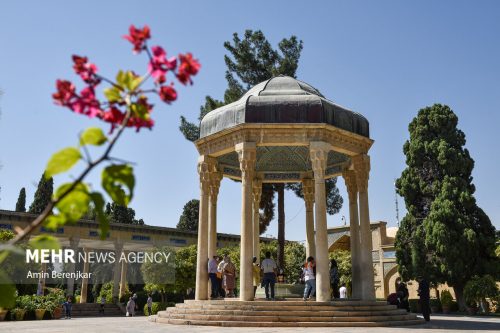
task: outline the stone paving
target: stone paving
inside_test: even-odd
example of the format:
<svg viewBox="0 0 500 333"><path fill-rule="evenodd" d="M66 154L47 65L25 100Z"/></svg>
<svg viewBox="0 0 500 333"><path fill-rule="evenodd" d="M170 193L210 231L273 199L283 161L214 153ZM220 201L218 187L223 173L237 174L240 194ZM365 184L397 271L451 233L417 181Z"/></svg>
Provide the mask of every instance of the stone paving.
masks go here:
<svg viewBox="0 0 500 333"><path fill-rule="evenodd" d="M232 328L188 326L178 326L163 324L159 324L148 321L146 317L135 317L131 318L123 317L73 318L69 320L28 321L16 322L0 322L0 333L65 333L80 329L85 333L100 332L134 332L147 333L151 332L174 333L218 333L222 332L241 333L280 333L284 332L305 333L340 332L348 333L355 332L386 332L390 333L416 331L424 333L445 332L500 332L500 317L476 317L445 315L436 315L431 317L431 322L424 324L410 327L374 328L257 328Z"/></svg>

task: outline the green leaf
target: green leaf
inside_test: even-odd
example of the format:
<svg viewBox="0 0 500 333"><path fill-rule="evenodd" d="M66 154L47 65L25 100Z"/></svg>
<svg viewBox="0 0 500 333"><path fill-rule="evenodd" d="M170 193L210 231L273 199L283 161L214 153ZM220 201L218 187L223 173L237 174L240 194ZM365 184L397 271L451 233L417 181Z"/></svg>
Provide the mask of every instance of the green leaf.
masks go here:
<svg viewBox="0 0 500 333"><path fill-rule="evenodd" d="M3 270L0 270L0 308L13 308L15 305L16 290L15 286L11 280Z"/></svg>
<svg viewBox="0 0 500 333"><path fill-rule="evenodd" d="M48 179L54 175L64 172L72 168L81 158L80 152L77 148L73 147L69 147L63 149L52 155L47 165L45 173L45 178Z"/></svg>
<svg viewBox="0 0 500 333"><path fill-rule="evenodd" d="M104 89L104 94L105 96L111 104L112 103L119 102L123 100L120 90L116 87L112 87Z"/></svg>
<svg viewBox="0 0 500 333"><path fill-rule="evenodd" d="M59 227L64 225L67 221L66 217L62 215L58 214L54 214L56 215L51 215L43 222L44 226L51 230L55 230Z"/></svg>
<svg viewBox="0 0 500 333"><path fill-rule="evenodd" d="M110 196L115 203L125 206L130 202L133 196L133 192L135 184L135 180L132 167L128 165L112 165L105 168L102 173L102 186ZM128 190L128 194L124 191L123 186L127 187Z"/></svg>
<svg viewBox="0 0 500 333"><path fill-rule="evenodd" d="M59 241L55 237L48 235L39 235L34 238L34 239L30 240L29 244L35 249L43 249L56 250L60 249L60 245Z"/></svg>
<svg viewBox="0 0 500 333"><path fill-rule="evenodd" d="M117 84L121 87L128 90L129 91L133 91L138 87L142 80L143 79L139 76L135 75L132 71L122 72L124 71L119 71L116 77Z"/></svg>
<svg viewBox="0 0 500 333"><path fill-rule="evenodd" d="M98 221L99 221L99 227L100 237L101 239L105 239L109 230L109 220L107 216L104 212L105 202L103 197L101 193L97 192L94 192L90 193L91 200L93 201Z"/></svg>
<svg viewBox="0 0 500 333"><path fill-rule="evenodd" d="M74 189L70 192L60 201L56 205L56 207L59 211L64 220L56 220L56 222L63 224L67 222L74 222L81 218L87 211L90 201L89 191L87 186L82 183L78 183ZM72 183L65 183L58 188L55 195L56 200L64 193L72 186Z"/></svg>
<svg viewBox="0 0 500 333"><path fill-rule="evenodd" d="M139 103L134 103L130 105L131 111L133 117L137 117L144 120L149 120L150 118L150 114L149 114L147 106L143 104Z"/></svg>
<svg viewBox="0 0 500 333"><path fill-rule="evenodd" d="M87 129L82 133L82 134L80 138L80 145L94 145L99 146L103 144L107 141L107 137L106 137L101 129L96 127L92 127Z"/></svg>

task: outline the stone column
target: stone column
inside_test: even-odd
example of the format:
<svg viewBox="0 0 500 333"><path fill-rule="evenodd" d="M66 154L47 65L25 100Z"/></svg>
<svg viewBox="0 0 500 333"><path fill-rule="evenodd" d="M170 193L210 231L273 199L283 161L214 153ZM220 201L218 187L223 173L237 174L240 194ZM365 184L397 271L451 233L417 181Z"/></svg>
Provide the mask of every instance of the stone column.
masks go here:
<svg viewBox="0 0 500 333"><path fill-rule="evenodd" d="M217 202L220 185L222 178L222 174L216 170L216 166L217 165L213 164L214 170L210 175L209 196L209 212L208 235L209 239L208 244L208 258L213 258L217 253Z"/></svg>
<svg viewBox="0 0 500 333"><path fill-rule="evenodd" d="M125 294L126 288L127 287L126 283L127 267L128 269L126 260L123 260L121 263L120 285L119 290L119 300ZM123 253L126 255L126 252Z"/></svg>
<svg viewBox="0 0 500 333"><path fill-rule="evenodd" d="M120 258L123 247L123 243L115 242L115 259L113 277L113 283L112 298L114 303L117 303L119 300L119 287L121 271L121 265L119 260Z"/></svg>
<svg viewBox="0 0 500 333"><path fill-rule="evenodd" d="M253 241L253 256L257 257L257 262L260 263L260 219L259 208L261 199L262 191L262 180L255 178L253 182Z"/></svg>
<svg viewBox="0 0 500 333"><path fill-rule="evenodd" d="M314 225L314 179L302 179L302 186L304 197L306 217L306 258L310 256L316 257L316 253L315 249L316 247Z"/></svg>
<svg viewBox="0 0 500 333"><path fill-rule="evenodd" d="M314 174L315 196L315 211L316 233L316 301L329 301L331 297L330 292L329 266L326 209L325 174L328 153L331 149L330 145L324 142L310 142L310 157Z"/></svg>
<svg viewBox="0 0 500 333"><path fill-rule="evenodd" d="M198 234L197 257L196 279L195 300L208 300L208 204L210 180L210 172L212 167L213 159L208 156L200 156L198 163L198 171L200 178L200 196L199 213Z"/></svg>
<svg viewBox="0 0 500 333"><path fill-rule="evenodd" d="M78 248L79 238L73 238L73 236L70 240L70 249L74 250L75 254L75 261L78 255ZM67 280L67 295L69 296L73 296L74 292L74 278L70 277ZM74 273L75 271L75 263L68 263L68 273Z"/></svg>
<svg viewBox="0 0 500 333"><path fill-rule="evenodd" d="M46 283L46 279L45 277L47 273L47 263L41 263L41 273L42 273L39 279L39 286L41 290L40 291L41 295L44 295L44 291Z"/></svg>
<svg viewBox="0 0 500 333"><path fill-rule="evenodd" d="M349 200L350 230L351 267L352 277L352 298L362 298L361 289L362 289L361 272L360 252L359 231L358 206L357 197L358 199L358 190L357 188L355 172L351 170L347 170L343 174L348 194Z"/></svg>
<svg viewBox="0 0 500 333"><path fill-rule="evenodd" d="M83 277L82 280L81 288L80 303L87 303L87 298L88 278ZM85 255L85 260L83 264L83 273L88 275L89 271L89 267L90 265L87 257L88 249L84 247L83 251Z"/></svg>
<svg viewBox="0 0 500 333"><path fill-rule="evenodd" d="M370 224L368 197L368 183L370 167L370 160L368 155L363 154L352 157L352 161L354 168L359 195L359 208L360 230L360 237L361 251L360 249L362 280L362 298L366 300L375 299L374 280L372 253L372 238Z"/></svg>
<svg viewBox="0 0 500 333"><path fill-rule="evenodd" d="M252 142L245 142L237 144L235 148L238 154L240 164L242 183L242 203L241 226L241 239L240 262L240 300L247 301L253 300L252 262L253 252L253 234L252 193L252 183L255 171L256 155L256 144Z"/></svg>

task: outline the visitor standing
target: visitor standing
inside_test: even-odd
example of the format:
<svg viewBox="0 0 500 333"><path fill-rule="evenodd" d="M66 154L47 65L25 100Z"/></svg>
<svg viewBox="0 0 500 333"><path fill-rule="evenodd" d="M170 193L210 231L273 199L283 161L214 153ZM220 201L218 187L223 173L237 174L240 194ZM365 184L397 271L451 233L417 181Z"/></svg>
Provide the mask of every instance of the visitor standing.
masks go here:
<svg viewBox="0 0 500 333"><path fill-rule="evenodd" d="M103 316L104 315L104 311L106 300L106 299L103 295L100 300L100 312Z"/></svg>
<svg viewBox="0 0 500 333"><path fill-rule="evenodd" d="M330 264L330 284L332 291L331 297L332 299L340 297L339 292L339 283L340 281L338 271L338 265L335 259L331 259Z"/></svg>
<svg viewBox="0 0 500 333"><path fill-rule="evenodd" d="M420 301L422 312L423 318L424 316L425 321L430 321L430 291L429 282L424 278L422 278L419 282L418 294L420 297Z"/></svg>
<svg viewBox="0 0 500 333"><path fill-rule="evenodd" d="M211 287L211 294L210 298L214 299L218 297L218 286L217 275L218 269L217 256L212 256L214 257L210 259L208 263L208 273L210 281Z"/></svg>
<svg viewBox="0 0 500 333"><path fill-rule="evenodd" d="M225 291L223 283L223 268L225 264L225 260L227 256L228 255L224 255L224 257L219 261L218 266L218 272L217 276L219 284L219 294L221 297L225 297Z"/></svg>
<svg viewBox="0 0 500 333"><path fill-rule="evenodd" d="M397 289L398 304L398 308L405 309L409 312L410 312L409 301L409 292L404 282L400 282Z"/></svg>
<svg viewBox="0 0 500 333"><path fill-rule="evenodd" d="M259 265L259 263L257 263L257 257L254 256L253 259L253 279L254 293L254 297L255 299L257 287L260 283L260 279L261 269Z"/></svg>
<svg viewBox="0 0 500 333"><path fill-rule="evenodd" d="M63 303L63 306L65 310L65 319L71 319L72 303L72 297L70 296L68 296L66 302Z"/></svg>
<svg viewBox="0 0 500 333"><path fill-rule="evenodd" d="M128 316L133 317L135 314L135 307L136 305L134 301L133 297L129 297L129 301L127 302L126 309L126 316Z"/></svg>
<svg viewBox="0 0 500 333"><path fill-rule="evenodd" d="M266 300L275 300L275 294L276 272L277 266L275 262L271 257L271 253L266 251L265 258L261 264L261 268L264 274L262 282L265 288ZM272 289L269 296L269 286Z"/></svg>
<svg viewBox="0 0 500 333"><path fill-rule="evenodd" d="M347 299L347 289L345 285L345 283L343 283L340 288L339 290L339 294L341 299Z"/></svg>
<svg viewBox="0 0 500 333"><path fill-rule="evenodd" d="M316 290L315 267L315 263L314 259L312 256L308 257L304 267L304 275L305 285L303 299L305 302L307 299L311 299L315 297Z"/></svg>
<svg viewBox="0 0 500 333"><path fill-rule="evenodd" d="M148 294L147 304L148 312L148 316L151 316L152 314L152 298L151 294Z"/></svg>
<svg viewBox="0 0 500 333"><path fill-rule="evenodd" d="M229 256L225 257L225 262L223 270L223 275L224 285L226 292L226 297L234 297L235 279L236 272L236 268L234 264L232 262Z"/></svg>

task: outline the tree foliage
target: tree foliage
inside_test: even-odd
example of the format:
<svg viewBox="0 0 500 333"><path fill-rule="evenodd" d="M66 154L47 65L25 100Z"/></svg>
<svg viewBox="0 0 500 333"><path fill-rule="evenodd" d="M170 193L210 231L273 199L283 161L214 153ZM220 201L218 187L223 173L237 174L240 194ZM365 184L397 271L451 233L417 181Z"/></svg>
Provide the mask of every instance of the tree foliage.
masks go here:
<svg viewBox="0 0 500 333"><path fill-rule="evenodd" d="M448 106L436 104L420 110L409 126L410 138L404 145L407 166L396 183L397 191L404 199L408 212L401 222L396 238L396 256L401 276L406 280L424 277L435 283L445 282L454 287L457 298L462 308L465 304L463 300L463 287L472 276L486 274L500 265L495 255L495 230L485 212L478 206L474 197L475 188L472 182L471 174L474 164L468 150L464 148L466 142L464 133L457 128L458 118Z"/></svg>
<svg viewBox="0 0 500 333"><path fill-rule="evenodd" d="M15 211L18 212L26 212L26 194L24 186L20 191L16 205Z"/></svg>
<svg viewBox="0 0 500 333"><path fill-rule="evenodd" d="M50 202L52 198L53 192L53 178L46 179L43 173L39 182L37 189L34 196L34 200L30 206L28 212L34 214L40 214Z"/></svg>
<svg viewBox="0 0 500 333"><path fill-rule="evenodd" d="M138 225L144 225L143 219L135 219L135 210L129 207L126 207L113 202L113 203L106 203L105 213L111 223L118 223Z"/></svg>
<svg viewBox="0 0 500 333"><path fill-rule="evenodd" d="M199 200L193 199L184 204L183 211L179 219L179 221L176 227L177 229L189 231L198 231L199 209Z"/></svg>

